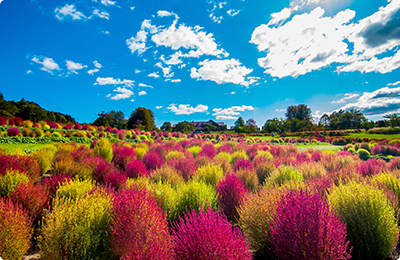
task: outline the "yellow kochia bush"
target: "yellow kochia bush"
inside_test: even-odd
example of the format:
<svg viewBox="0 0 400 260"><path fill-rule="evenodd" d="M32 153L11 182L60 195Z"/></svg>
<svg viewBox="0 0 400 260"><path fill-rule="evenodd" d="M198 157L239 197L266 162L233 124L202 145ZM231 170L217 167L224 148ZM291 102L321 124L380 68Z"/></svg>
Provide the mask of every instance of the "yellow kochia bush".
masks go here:
<svg viewBox="0 0 400 260"><path fill-rule="evenodd" d="M111 233L109 225L111 219L112 205L112 198L103 190L99 188L98 189L75 200L67 197L56 198L53 203L53 210L45 215L39 239L39 246L41 250L43 259L49 259L53 260L64 259L110 259L111 255L108 244L107 233Z"/></svg>
<svg viewBox="0 0 400 260"><path fill-rule="evenodd" d="M351 181L345 185L341 185L333 188L328 196L328 200L330 204L339 214L342 220L346 225L348 237L350 244L353 248L352 253L352 259L383 259L388 258L396 246L398 241L399 229L396 223L395 212L384 192L375 187L366 184L358 183Z"/></svg>

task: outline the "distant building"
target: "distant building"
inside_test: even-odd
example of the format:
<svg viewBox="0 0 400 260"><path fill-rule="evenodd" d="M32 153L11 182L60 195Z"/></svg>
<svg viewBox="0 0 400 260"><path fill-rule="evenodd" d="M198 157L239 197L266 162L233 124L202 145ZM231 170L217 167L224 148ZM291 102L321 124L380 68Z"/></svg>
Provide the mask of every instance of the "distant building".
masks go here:
<svg viewBox="0 0 400 260"><path fill-rule="evenodd" d="M208 120L210 121L206 121L196 122L193 121L190 123L194 124L195 128L195 131L203 131L205 127L206 124L212 125L217 127L220 128L225 126L225 123L223 122L216 122L212 120Z"/></svg>

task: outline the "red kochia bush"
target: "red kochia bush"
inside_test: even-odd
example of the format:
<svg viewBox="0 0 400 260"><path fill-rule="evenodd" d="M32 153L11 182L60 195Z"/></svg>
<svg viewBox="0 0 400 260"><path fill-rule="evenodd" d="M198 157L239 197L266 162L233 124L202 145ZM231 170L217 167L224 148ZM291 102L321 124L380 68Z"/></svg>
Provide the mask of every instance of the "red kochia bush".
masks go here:
<svg viewBox="0 0 400 260"><path fill-rule="evenodd" d="M381 159L368 159L370 160L360 162L360 165L358 166L356 171L360 173L361 175L365 177L375 175L381 172L383 172L387 169L387 165L385 161Z"/></svg>
<svg viewBox="0 0 400 260"><path fill-rule="evenodd" d="M197 169L197 165L192 157L189 157L185 158L180 158L176 160L174 159L168 161L168 164L174 168L184 179L186 181L190 180L195 174Z"/></svg>
<svg viewBox="0 0 400 260"><path fill-rule="evenodd" d="M111 173L115 170L114 166L107 161L105 160L101 160L96 166L92 174L93 179L99 183L102 184L104 183L109 173Z"/></svg>
<svg viewBox="0 0 400 260"><path fill-rule="evenodd" d="M210 144L207 144L203 145L202 149L198 154L197 156L205 156L211 159L214 158L215 154L216 154L216 150L214 146L215 145Z"/></svg>
<svg viewBox="0 0 400 260"><path fill-rule="evenodd" d="M10 137L19 136L20 134L20 132L18 128L11 128L7 129L7 135Z"/></svg>
<svg viewBox="0 0 400 260"><path fill-rule="evenodd" d="M122 146L117 146L113 145L113 153L114 155L112 159L112 162L117 170L125 171L126 165L132 160L136 159L136 154L133 148Z"/></svg>
<svg viewBox="0 0 400 260"><path fill-rule="evenodd" d="M161 208L148 191L133 189L120 190L116 195L113 201L114 210L111 224L110 225L111 231L110 238L112 250L115 254L123 259L175 259L173 240L169 232L167 219Z"/></svg>
<svg viewBox="0 0 400 260"><path fill-rule="evenodd" d="M142 160L146 167L148 171L152 171L160 167L163 163L163 161L160 154L158 152L154 151L149 151L143 156Z"/></svg>
<svg viewBox="0 0 400 260"><path fill-rule="evenodd" d="M106 186L113 188L117 190L118 190L124 187L127 180L127 179L126 175L117 171L116 171L109 173L105 179L104 184L105 182Z"/></svg>
<svg viewBox="0 0 400 260"><path fill-rule="evenodd" d="M206 259L210 260L225 259L235 259L239 260L252 259L252 255L250 250L249 243L245 237L238 228L231 225L223 214L215 213L211 208L206 212L201 209L198 215L194 209L186 214L183 219L181 217L179 222L175 224L175 229L173 233L175 240L175 250L177 255L177 259L188 260L201 260Z"/></svg>
<svg viewBox="0 0 400 260"><path fill-rule="evenodd" d="M249 160L241 158L242 159L239 159L235 162L234 169L235 172L239 170L247 170L251 171L253 170L253 166L251 162Z"/></svg>
<svg viewBox="0 0 400 260"><path fill-rule="evenodd" d="M4 155L0 155L0 175L5 175L7 170L17 170L22 173L26 173L30 178L34 179L40 176L41 174L41 168L39 164L37 163L36 159L30 156L9 155L8 154Z"/></svg>
<svg viewBox="0 0 400 260"><path fill-rule="evenodd" d="M54 198L56 194L56 192L60 184L67 181L71 179L71 176L63 174L58 174L56 175L52 175L54 176L44 178L41 183L42 183L44 187L46 187L49 193L49 197L52 198Z"/></svg>
<svg viewBox="0 0 400 260"><path fill-rule="evenodd" d="M128 178L135 178L143 176L149 176L149 174L143 162L139 160L134 160L130 162L129 162L127 166L126 165L126 170L125 172Z"/></svg>
<svg viewBox="0 0 400 260"><path fill-rule="evenodd" d="M350 259L348 248L349 241L346 242L346 228L344 223L340 219L337 213L330 209L328 203L317 194L311 195L303 191L290 191L281 199L276 208L276 213L270 226L271 234L269 241L272 251L278 259L295 260L316 260L327 260Z"/></svg>
<svg viewBox="0 0 400 260"><path fill-rule="evenodd" d="M383 149L378 145L376 145L372 148L371 153L371 154L376 155L383 153Z"/></svg>
<svg viewBox="0 0 400 260"><path fill-rule="evenodd" d="M395 158L391 160L389 164L389 168L391 171L400 170L400 158Z"/></svg>
<svg viewBox="0 0 400 260"><path fill-rule="evenodd" d="M246 190L242 181L235 175L228 174L225 179L220 181L217 185L217 190L218 196L222 209L228 220L236 222L238 218L238 213L237 209L243 202L246 194Z"/></svg>
<svg viewBox="0 0 400 260"><path fill-rule="evenodd" d="M8 121L7 117L3 116L0 116L0 126L2 126L7 125L7 121Z"/></svg>

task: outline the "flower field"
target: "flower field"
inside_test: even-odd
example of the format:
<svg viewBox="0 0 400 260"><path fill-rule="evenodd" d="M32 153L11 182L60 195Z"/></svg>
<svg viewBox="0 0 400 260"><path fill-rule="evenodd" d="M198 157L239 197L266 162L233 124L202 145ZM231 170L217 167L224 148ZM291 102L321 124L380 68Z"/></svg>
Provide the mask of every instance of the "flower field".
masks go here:
<svg viewBox="0 0 400 260"><path fill-rule="evenodd" d="M191 135L109 129L82 129L52 131L63 141L68 130L90 141L90 146L70 141L49 143L40 150L23 151L17 150L11 154L0 148L0 255L2 259L21 259L30 252L39 252L41 259L390 259L395 255L399 234L400 161L398 154L398 143L386 141L348 142L341 152L320 151L310 147L300 152L293 137L267 140L239 138L233 135ZM24 138L18 128L7 126L3 139ZM44 128L37 125L33 133Z"/></svg>

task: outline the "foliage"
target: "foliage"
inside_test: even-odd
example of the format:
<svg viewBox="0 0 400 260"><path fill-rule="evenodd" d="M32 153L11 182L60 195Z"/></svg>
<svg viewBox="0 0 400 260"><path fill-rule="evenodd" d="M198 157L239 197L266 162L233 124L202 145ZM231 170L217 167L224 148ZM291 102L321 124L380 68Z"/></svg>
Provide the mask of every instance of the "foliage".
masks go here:
<svg viewBox="0 0 400 260"><path fill-rule="evenodd" d="M366 150L361 148L357 150L357 155L361 158L366 158L371 155L370 154L367 150Z"/></svg>
<svg viewBox="0 0 400 260"><path fill-rule="evenodd" d="M111 110L110 112L106 112L102 111L99 115L98 113L98 117L93 123L93 125L98 126L102 126L106 127L109 126L113 128L115 127L118 129L123 129L126 127L126 123L124 115L122 111L117 111Z"/></svg>
<svg viewBox="0 0 400 260"><path fill-rule="evenodd" d="M7 134L9 137L18 136L21 134L18 128L8 128L7 130Z"/></svg>
<svg viewBox="0 0 400 260"><path fill-rule="evenodd" d="M245 237L237 227L232 227L224 215L215 212L211 209L205 212L202 208L198 213L193 210L189 212L175 224L175 229L173 233L175 239L177 259L185 259L199 260L208 259L212 260L223 259L252 259L252 255L249 246L249 244Z"/></svg>
<svg viewBox="0 0 400 260"><path fill-rule="evenodd" d="M113 151L112 146L109 140L105 138L100 138L96 143L93 151L95 156L96 155L103 157L106 160L110 162L112 161L113 155Z"/></svg>
<svg viewBox="0 0 400 260"><path fill-rule="evenodd" d="M127 122L127 129L134 129L136 128L141 130L150 131L154 130L155 126L155 118L153 112L149 109L144 108L142 107L138 107L134 112L133 110L128 121Z"/></svg>
<svg viewBox="0 0 400 260"><path fill-rule="evenodd" d="M234 124L236 129L236 127L241 127L245 126L245 123L243 118L241 117L239 117L235 122Z"/></svg>
<svg viewBox="0 0 400 260"><path fill-rule="evenodd" d="M212 186L216 186L217 183L224 177L224 173L222 169L219 165L213 164L208 164L204 166L201 166L198 168L194 178L195 181L203 182Z"/></svg>
<svg viewBox="0 0 400 260"><path fill-rule="evenodd" d="M235 165L236 161L240 159L248 159L248 157L245 151L239 150L240 151L235 151L231 156L231 164Z"/></svg>
<svg viewBox="0 0 400 260"><path fill-rule="evenodd" d="M172 132L172 126L170 122L164 122L162 126L160 128L161 130L169 132Z"/></svg>
<svg viewBox="0 0 400 260"><path fill-rule="evenodd" d="M346 224L348 237L350 244L353 248L352 254L354 259L384 259L389 256L397 244L399 233L399 229L396 224L395 211L390 205L388 199L383 191L368 185L350 182L345 185L341 185L333 189L328 196L328 200L330 204L339 214L343 222Z"/></svg>
<svg viewBox="0 0 400 260"><path fill-rule="evenodd" d="M26 213L19 206L12 203L11 200L6 200L0 197L0 258L10 260L19 260L23 258L26 253L29 249L31 244L30 240L33 232L30 221Z"/></svg>
<svg viewBox="0 0 400 260"><path fill-rule="evenodd" d="M85 196L87 194L92 190L93 190L94 186L90 180L80 180L76 179L74 180L70 179L60 184L58 188L56 194L57 199L66 198L73 200L76 200L80 198Z"/></svg>
<svg viewBox="0 0 400 260"><path fill-rule="evenodd" d="M241 206L245 198L246 190L242 182L237 176L232 174L228 174L225 179L222 180L218 183L216 188L222 211L226 216L229 221L237 222L239 216L237 208Z"/></svg>
<svg viewBox="0 0 400 260"><path fill-rule="evenodd" d="M25 184L29 182L29 179L27 175L23 173L21 173L17 170L8 170L5 175L0 175L0 197L4 197L6 198L21 184Z"/></svg>
<svg viewBox="0 0 400 260"><path fill-rule="evenodd" d="M160 207L150 194L145 191L134 188L118 192L115 197L113 203L113 208L110 237L111 242L111 246L115 254L123 259L175 259L173 239L169 233L167 221Z"/></svg>
<svg viewBox="0 0 400 260"><path fill-rule="evenodd" d="M198 146L192 146L188 148L187 151L191 152L193 155L193 157L196 157L201 150L202 148Z"/></svg>
<svg viewBox="0 0 400 260"><path fill-rule="evenodd" d="M350 259L348 248L349 242L346 242L346 229L344 223L340 219L336 212L331 210L327 202L317 194L312 195L306 192L300 191L289 191L281 200L276 209L276 215L273 216L273 220L271 226L271 235L269 241L271 249L275 256L280 259L295 260L317 260L322 259L327 260Z"/></svg>
<svg viewBox="0 0 400 260"><path fill-rule="evenodd" d="M272 172L268 179L267 177L266 183L267 183L272 186L281 186L285 183L289 181L302 181L303 179L303 175L296 169L291 166L280 166L279 168Z"/></svg>
<svg viewBox="0 0 400 260"><path fill-rule="evenodd" d="M109 224L111 220L112 202L111 197L102 190L98 189L76 200L66 197L56 198L53 204L53 210L45 215L39 239L39 245L44 259L52 259L56 260L67 259L82 259L111 258L104 256L109 255L109 248L107 236L106 234L110 232Z"/></svg>
<svg viewBox="0 0 400 260"><path fill-rule="evenodd" d="M132 178L144 177L149 176L149 174L144 163L142 161L138 160L134 160L130 162L129 162L126 168L125 174L126 172L127 177Z"/></svg>
<svg viewBox="0 0 400 260"><path fill-rule="evenodd" d="M113 157L111 162L112 162L117 170L124 171L128 163L133 160L136 159L136 154L133 148L122 146L118 146L114 145L113 148Z"/></svg>
<svg viewBox="0 0 400 260"><path fill-rule="evenodd" d="M195 127L193 123L188 123L190 122L182 121L184 122L180 122L173 127L173 132L190 133L194 131L195 129Z"/></svg>
<svg viewBox="0 0 400 260"><path fill-rule="evenodd" d="M142 160L146 168L149 172L155 170L160 167L163 163L163 161L160 154L158 152L154 151L149 151L143 156Z"/></svg>

